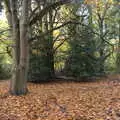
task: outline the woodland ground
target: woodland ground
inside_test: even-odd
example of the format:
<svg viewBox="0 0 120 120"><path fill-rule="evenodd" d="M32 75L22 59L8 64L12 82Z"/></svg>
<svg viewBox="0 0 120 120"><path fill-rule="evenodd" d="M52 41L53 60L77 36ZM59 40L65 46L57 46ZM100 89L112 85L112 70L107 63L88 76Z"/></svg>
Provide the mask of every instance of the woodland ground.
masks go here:
<svg viewBox="0 0 120 120"><path fill-rule="evenodd" d="M119 79L120 81L120 76L116 75L118 76L110 76L105 78L101 78L101 80L92 82L65 82L61 81L57 82L47 83L36 84L32 83L28 83L28 86L30 93L25 96L11 96L8 92L9 81L1 81L0 84L0 120L120 120L120 84Z"/></svg>

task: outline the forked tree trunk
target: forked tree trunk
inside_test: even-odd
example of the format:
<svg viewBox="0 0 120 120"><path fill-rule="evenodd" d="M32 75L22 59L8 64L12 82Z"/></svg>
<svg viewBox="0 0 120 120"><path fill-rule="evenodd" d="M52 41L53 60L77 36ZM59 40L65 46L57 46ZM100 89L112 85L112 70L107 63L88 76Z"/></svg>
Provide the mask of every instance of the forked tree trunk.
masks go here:
<svg viewBox="0 0 120 120"><path fill-rule="evenodd" d="M14 46L13 52L14 60L14 66L13 75L10 86L10 92L15 95L19 95L26 94L27 92L27 78L28 62L28 58L29 54L28 53L29 49L28 40L28 27L29 29L28 23L31 25L32 25L32 21L36 22L38 19L36 17L33 17L33 20L28 22L28 16L29 12L27 11L29 11L28 7L31 0L22 0L21 2L23 3L19 6L21 6L21 9L17 8L19 3L18 3L19 1L17 0L3 0L4 4L5 3L7 14L8 23L10 26L12 30L11 30L12 32L11 33L13 37L12 38L15 45ZM61 0L61 1L56 3L56 6L62 5L67 3L71 1L69 0ZM42 17L48 12L45 8L42 13L41 11L40 14L45 14L40 16L42 20ZM53 66L54 59L53 60L51 65ZM55 71L52 67L53 71L52 73ZM53 55L50 56L53 58ZM36 18L36 20L34 19ZM55 4L54 5L55 7Z"/></svg>
<svg viewBox="0 0 120 120"><path fill-rule="evenodd" d="M17 7L18 5L17 0L5 0L6 11L10 10L9 11L7 15L8 17L7 16L8 22L10 27L11 25L12 31L12 37L14 44L13 49L14 47L13 52L14 63L12 79L10 83L10 93L15 95L19 95L26 94L27 92L27 76L28 58L28 0L23 0L22 3L21 8L22 6L20 18L18 18L19 13L18 12ZM11 18L10 16L11 13ZM8 21L13 21L11 22Z"/></svg>

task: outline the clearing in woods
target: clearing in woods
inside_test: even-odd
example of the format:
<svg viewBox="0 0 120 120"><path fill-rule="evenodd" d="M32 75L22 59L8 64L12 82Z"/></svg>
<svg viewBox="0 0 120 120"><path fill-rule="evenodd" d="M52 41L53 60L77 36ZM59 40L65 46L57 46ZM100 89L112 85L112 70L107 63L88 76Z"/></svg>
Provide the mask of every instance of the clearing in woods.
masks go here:
<svg viewBox="0 0 120 120"><path fill-rule="evenodd" d="M28 86L30 93L25 96L17 96L19 97L9 95L8 92L8 88L9 82L7 81L1 81L0 84L0 120L119 120L120 118L120 89L119 76L110 77L104 78L100 81L101 80L94 82L65 82L61 81L57 82L47 83L36 84L32 83L28 83Z"/></svg>

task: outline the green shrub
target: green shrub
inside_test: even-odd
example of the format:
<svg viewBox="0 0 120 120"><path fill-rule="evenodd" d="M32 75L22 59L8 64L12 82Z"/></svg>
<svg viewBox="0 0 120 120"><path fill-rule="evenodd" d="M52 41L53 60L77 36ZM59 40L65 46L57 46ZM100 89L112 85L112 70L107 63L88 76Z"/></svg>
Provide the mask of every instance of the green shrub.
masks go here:
<svg viewBox="0 0 120 120"><path fill-rule="evenodd" d="M11 74L11 65L6 63L4 63L4 56L1 55L0 58L0 79L6 79L10 78Z"/></svg>
<svg viewBox="0 0 120 120"><path fill-rule="evenodd" d="M45 64L45 60L44 57L37 55L30 54L30 63L28 76L28 80L34 82L39 82L37 83L47 81L50 77L50 71L49 67Z"/></svg>

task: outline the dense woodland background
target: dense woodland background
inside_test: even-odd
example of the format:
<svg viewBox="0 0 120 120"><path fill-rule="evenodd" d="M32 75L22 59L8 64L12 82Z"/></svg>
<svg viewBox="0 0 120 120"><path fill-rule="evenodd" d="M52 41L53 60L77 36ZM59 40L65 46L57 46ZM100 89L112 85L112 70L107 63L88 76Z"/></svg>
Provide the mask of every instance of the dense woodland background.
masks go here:
<svg viewBox="0 0 120 120"><path fill-rule="evenodd" d="M46 81L52 78L56 78L60 76L65 76L74 77L78 79L81 77L86 77L99 76L107 74L120 73L120 54L119 50L120 44L120 4L118 0L95 0L91 1L87 0L83 1L58 0L48 1L50 0L28 0L23 1L19 0L2 0L0 5L1 13L5 12L6 16L6 19L0 19L0 75L1 79L4 79L12 77L11 88L11 92L14 94L21 94L26 93L26 86L27 80L31 81L36 82Z"/></svg>

